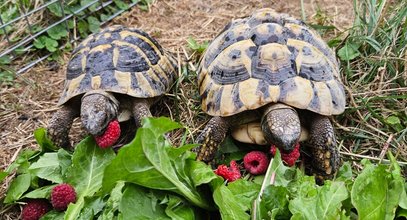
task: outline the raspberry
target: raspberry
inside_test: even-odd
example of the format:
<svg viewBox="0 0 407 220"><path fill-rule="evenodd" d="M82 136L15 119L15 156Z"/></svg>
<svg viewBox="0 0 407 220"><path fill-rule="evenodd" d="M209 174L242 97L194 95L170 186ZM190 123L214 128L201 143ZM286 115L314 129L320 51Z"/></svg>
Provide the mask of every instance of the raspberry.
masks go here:
<svg viewBox="0 0 407 220"><path fill-rule="evenodd" d="M300 145L301 144L297 143L294 149L289 153L282 153L281 151L281 157L284 162L290 167L295 165L295 163L300 156ZM275 145L272 145L270 149L270 153L274 156L276 152L276 148L277 149Z"/></svg>
<svg viewBox="0 0 407 220"><path fill-rule="evenodd" d="M41 218L43 216L50 210L50 205L47 200L43 199L34 199L29 201L28 201L26 205L23 207L22 214L22 220L37 220Z"/></svg>
<svg viewBox="0 0 407 220"><path fill-rule="evenodd" d="M121 131L119 122L117 121L119 120L112 120L108 125L106 130L103 135L97 136L95 136L96 143L97 143L100 148L106 148L110 147L116 143L120 136Z"/></svg>
<svg viewBox="0 0 407 220"><path fill-rule="evenodd" d="M58 211L65 211L70 203L74 203L76 200L76 194L75 190L71 185L64 183L58 185L54 187L51 193L51 202L53 207Z"/></svg>
<svg viewBox="0 0 407 220"><path fill-rule="evenodd" d="M240 178L241 176L239 168L236 162L237 161L232 160L230 163L230 168L229 168L225 165L219 165L217 169L213 172L219 176L223 176L222 177L230 182L232 182Z"/></svg>
<svg viewBox="0 0 407 220"><path fill-rule="evenodd" d="M263 174L266 172L269 162L269 160L264 152L258 151L251 151L244 156L243 160L245 169L250 173L254 175L258 175Z"/></svg>

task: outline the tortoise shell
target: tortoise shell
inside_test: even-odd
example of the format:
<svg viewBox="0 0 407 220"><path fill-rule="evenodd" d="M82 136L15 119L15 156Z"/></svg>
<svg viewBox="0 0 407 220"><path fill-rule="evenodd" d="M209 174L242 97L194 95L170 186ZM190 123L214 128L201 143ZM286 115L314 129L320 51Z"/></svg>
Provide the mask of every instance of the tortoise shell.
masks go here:
<svg viewBox="0 0 407 220"><path fill-rule="evenodd" d="M73 54L68 64L67 68L65 85L60 99L58 104L63 104L74 97L93 90L99 90L129 95L133 97L146 98L159 96L168 91L174 80L177 68L175 60L167 53L161 47L158 42L142 31L134 28L128 28L121 26L112 26L88 37L74 49Z"/></svg>
<svg viewBox="0 0 407 220"><path fill-rule="evenodd" d="M334 53L316 32L307 27L304 23L285 14L280 14L270 9L260 9L249 17L232 21L224 29L211 43L205 52L201 61L198 79L200 94L202 98L202 109L210 115L215 116L230 116L246 110L252 110L273 102L281 102L300 109L306 109L324 115L333 115L343 113L345 106L345 92L339 76L339 67Z"/></svg>

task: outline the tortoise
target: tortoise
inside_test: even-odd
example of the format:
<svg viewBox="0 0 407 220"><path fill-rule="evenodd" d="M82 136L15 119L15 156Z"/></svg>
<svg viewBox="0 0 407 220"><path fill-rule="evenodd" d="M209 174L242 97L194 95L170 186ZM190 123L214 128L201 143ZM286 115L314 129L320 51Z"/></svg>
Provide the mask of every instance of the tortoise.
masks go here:
<svg viewBox="0 0 407 220"><path fill-rule="evenodd" d="M299 141L302 131L307 130L308 134L306 145L312 157L312 173L329 179L337 170L340 164L340 159L336 144L336 140L333 127L330 121L330 116L340 114L345 110L346 99L344 88L339 75L339 67L335 54L315 31L308 27L303 22L283 13L278 13L268 7L255 11L251 16L231 21L210 44L204 53L200 62L198 72L198 83L202 110L212 117L198 137L197 142L201 144L197 150L197 159L207 162L213 160L215 153L228 132L237 126L251 122L257 122L267 142L275 145L282 151L286 153L291 152Z"/></svg>
<svg viewBox="0 0 407 220"><path fill-rule="evenodd" d="M151 116L150 107L164 94L169 91L177 73L177 64L174 58L160 46L158 42L143 31L138 29L116 25L104 29L97 33L90 35L74 49L67 67L65 84L58 104L62 107L55 112L50 121L47 130L52 141L58 146L70 149L68 134L75 117L80 117L83 126L87 132L94 136L102 135L111 120L120 119L118 115L133 115L136 127L140 127L142 118ZM131 117L123 117L124 121Z"/></svg>

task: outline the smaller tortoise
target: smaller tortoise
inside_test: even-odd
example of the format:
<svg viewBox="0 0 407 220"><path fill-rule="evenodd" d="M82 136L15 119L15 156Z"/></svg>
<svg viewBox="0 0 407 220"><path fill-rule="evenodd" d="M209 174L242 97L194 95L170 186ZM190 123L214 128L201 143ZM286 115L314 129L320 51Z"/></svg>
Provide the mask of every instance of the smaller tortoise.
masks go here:
<svg viewBox="0 0 407 220"><path fill-rule="evenodd" d="M206 50L200 64L198 79L202 110L213 117L196 140L202 145L197 150L197 159L208 162L212 160L220 144L224 139L228 131L240 125L255 121L259 123L265 140L270 144L274 144L282 151L289 153L300 140L301 133L309 133L306 143L312 158L312 172L323 178L331 178L338 168L340 161L333 128L328 116L341 114L345 108L345 92L339 76L339 67L334 53L321 38L318 34L303 23L285 14L280 14L271 9L262 9L254 12L251 16L230 22L224 29L211 43ZM256 136L252 142L265 142L254 132Z"/></svg>
<svg viewBox="0 0 407 220"><path fill-rule="evenodd" d="M68 134L74 118L80 116L83 127L93 136L99 136L103 134L110 122L118 119L119 115L132 115L135 120L136 127L140 127L142 118L151 116L149 108L160 97L170 89L177 73L177 66L175 61L169 53L165 52L158 42L142 31L134 28L128 28L121 26L112 26L88 37L74 50L67 67L65 86L58 104L63 106L55 113L49 123L48 132L51 139L58 147L70 148Z"/></svg>

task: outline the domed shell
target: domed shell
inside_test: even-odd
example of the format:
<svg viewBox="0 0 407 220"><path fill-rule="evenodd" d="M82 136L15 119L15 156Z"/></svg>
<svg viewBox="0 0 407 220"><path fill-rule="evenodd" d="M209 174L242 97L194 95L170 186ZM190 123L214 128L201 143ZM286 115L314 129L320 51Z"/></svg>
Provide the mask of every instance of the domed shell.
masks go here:
<svg viewBox="0 0 407 220"><path fill-rule="evenodd" d="M246 110L252 110L273 102L281 102L300 109L306 109L324 115L333 115L343 113L345 106L345 92L339 76L339 67L334 53L316 32L307 27L304 23L285 14L280 14L270 9L260 9L249 17L232 21L224 29L211 43L206 50L200 65L198 80L203 110L213 116L230 116Z"/></svg>
<svg viewBox="0 0 407 220"><path fill-rule="evenodd" d="M72 55L67 67L65 86L58 104L63 104L74 97L93 90L100 90L117 93L126 94L135 97L143 98L159 96L167 92L172 84L177 73L177 68L176 61L167 53L162 48L158 43L146 33L140 30L133 28L128 28L121 26L112 26L88 37L73 51Z"/></svg>

